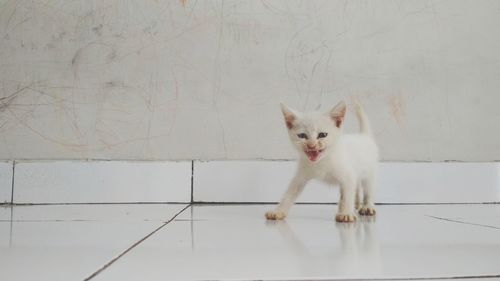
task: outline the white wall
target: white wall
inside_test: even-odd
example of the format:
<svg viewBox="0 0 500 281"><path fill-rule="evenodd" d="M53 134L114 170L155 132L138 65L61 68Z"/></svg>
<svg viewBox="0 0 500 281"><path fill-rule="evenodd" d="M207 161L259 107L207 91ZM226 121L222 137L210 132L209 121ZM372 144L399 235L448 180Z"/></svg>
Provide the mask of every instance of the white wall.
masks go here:
<svg viewBox="0 0 500 281"><path fill-rule="evenodd" d="M52 159L75 158L124 159L286 159L295 157L287 140L278 105L281 100L303 111L320 107L325 110L341 99L360 98L372 118L384 160L454 160L477 161L500 160L500 114L497 108L500 101L500 2L480 0L459 1L371 1L363 0L341 1L197 1L193 0L169 1L110 0L106 1L1 1L0 8L0 159ZM347 126L355 130L351 119Z"/></svg>

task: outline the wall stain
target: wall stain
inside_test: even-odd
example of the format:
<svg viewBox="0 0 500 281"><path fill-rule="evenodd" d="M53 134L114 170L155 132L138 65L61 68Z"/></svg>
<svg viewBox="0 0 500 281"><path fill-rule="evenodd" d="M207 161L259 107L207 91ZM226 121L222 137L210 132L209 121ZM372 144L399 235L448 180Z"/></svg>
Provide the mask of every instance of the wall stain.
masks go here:
<svg viewBox="0 0 500 281"><path fill-rule="evenodd" d="M405 102L404 97L400 94L396 95L394 95L390 97L388 102L390 109L391 116L392 116L395 121L400 127L403 125L406 115Z"/></svg>
<svg viewBox="0 0 500 281"><path fill-rule="evenodd" d="M96 35L101 36L102 34L103 24L100 24L92 28L92 30Z"/></svg>

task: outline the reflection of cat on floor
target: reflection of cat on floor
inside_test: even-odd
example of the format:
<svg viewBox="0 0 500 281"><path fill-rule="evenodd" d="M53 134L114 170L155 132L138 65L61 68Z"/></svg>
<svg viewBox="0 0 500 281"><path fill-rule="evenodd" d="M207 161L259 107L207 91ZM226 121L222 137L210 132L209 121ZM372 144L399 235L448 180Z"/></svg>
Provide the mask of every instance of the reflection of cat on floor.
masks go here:
<svg viewBox="0 0 500 281"><path fill-rule="evenodd" d="M359 224L337 224L337 228L339 235L342 249L343 257L340 261L342 268L355 270L353 272L359 272L361 267L363 273L368 271L371 273L381 273L382 270L380 262L380 248L376 230L376 225L374 222L374 217L363 217Z"/></svg>
<svg viewBox="0 0 500 281"><path fill-rule="evenodd" d="M360 215L371 216L375 215L373 196L373 188L378 160L378 149L371 132L370 125L362 107L359 103L355 102L355 107L360 127L361 134L343 134L342 129L347 108L345 102L340 102L329 113L310 112L304 113L296 111L282 104L282 109L291 142L299 152L300 156L297 171L281 201L274 210L266 213L266 218L272 220L280 220L285 218L290 208L302 191L308 181L314 178L332 184L340 184L340 194L339 209L335 219L339 222L353 222L356 218L356 210ZM359 201L362 193L364 202Z"/></svg>
<svg viewBox="0 0 500 281"><path fill-rule="evenodd" d="M351 224L337 223L335 226L337 232L327 234L333 241L325 241L324 246L320 247L312 247L307 245L316 245L316 235L309 235L300 237L295 233L290 225L285 221L267 221L266 225L270 228L278 231L288 247L295 253L298 260L296 266L304 266L304 272L320 272L325 274L344 275L348 277L361 278L381 274L383 269L380 261L381 256L379 243L375 221L375 217L362 217L358 223Z"/></svg>

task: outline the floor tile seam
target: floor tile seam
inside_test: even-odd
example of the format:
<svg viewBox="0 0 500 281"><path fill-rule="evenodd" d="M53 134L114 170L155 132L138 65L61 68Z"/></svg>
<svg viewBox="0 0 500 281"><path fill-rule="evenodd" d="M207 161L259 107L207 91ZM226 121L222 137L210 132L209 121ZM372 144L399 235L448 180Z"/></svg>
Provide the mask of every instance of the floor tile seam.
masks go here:
<svg viewBox="0 0 500 281"><path fill-rule="evenodd" d="M77 205L75 206L82 205L181 205L190 204L193 202L184 201L186 202L176 201L167 201L147 202L143 202L139 201L135 202L129 202L123 201L125 202L54 202L46 203L48 202L32 203L21 202L19 203L0 203L0 207L21 206L19 207L26 206L68 206Z"/></svg>
<svg viewBox="0 0 500 281"><path fill-rule="evenodd" d="M178 212L167 221L139 240L133 244L124 251L103 266L86 278L84 279L85 281L93 279L95 277L106 269L129 252L146 240L152 236L166 226L171 222L175 220L175 218L181 214L190 207L191 207L192 204L188 204Z"/></svg>
<svg viewBox="0 0 500 281"><path fill-rule="evenodd" d="M313 281L311 280L318 281L347 281L358 280L363 281L367 280L380 281L401 281L424 280L457 280L480 279L484 279L486 280L494 278L500 278L500 274L490 274L488 275L474 275L452 276L430 277L418 277L396 278L398 277L392 278L329 278L299 279L301 278L293 279L238 279L238 281ZM215 281L210 279L205 280L199 280L202 281Z"/></svg>
<svg viewBox="0 0 500 281"><path fill-rule="evenodd" d="M500 205L500 202L493 201L491 202L442 202L438 203L434 202L412 202L408 203L404 202L392 203L375 203L375 205L380 206L422 206L445 205ZM246 202L242 201L192 201L193 206L204 205L270 205L277 204L280 202L270 201L265 201L261 202L255 201ZM338 205L338 202L296 202L295 205Z"/></svg>
<svg viewBox="0 0 500 281"><path fill-rule="evenodd" d="M500 229L500 227L489 225L470 222L459 220L442 217L435 216L431 215L424 215L427 217L432 218L438 220L446 221L450 222L463 224L475 226L480 227L495 229Z"/></svg>
<svg viewBox="0 0 500 281"><path fill-rule="evenodd" d="M255 201L248 202L238 201L199 201L187 202L173 201L171 202L66 202L44 203L0 203L0 207L21 206L55 206L78 205L163 205L161 204L180 205L188 204L197 205L272 205L280 202L274 201L261 201L263 202ZM434 205L500 205L500 202L493 201L489 202L442 202L438 203L434 202L412 202L408 203L404 202L386 203L374 203L378 206L411 206ZM296 205L337 205L337 202L297 202Z"/></svg>
<svg viewBox="0 0 500 281"><path fill-rule="evenodd" d="M102 219L44 219L31 219L33 220L25 219L0 219L0 223L10 222L19 223L49 223L78 222L96 222L119 223L138 223L149 222L153 223L156 222L165 223L165 221L163 220L158 219L154 219L148 220L149 219L138 220L140 219L134 220L135 219L129 220L124 220Z"/></svg>

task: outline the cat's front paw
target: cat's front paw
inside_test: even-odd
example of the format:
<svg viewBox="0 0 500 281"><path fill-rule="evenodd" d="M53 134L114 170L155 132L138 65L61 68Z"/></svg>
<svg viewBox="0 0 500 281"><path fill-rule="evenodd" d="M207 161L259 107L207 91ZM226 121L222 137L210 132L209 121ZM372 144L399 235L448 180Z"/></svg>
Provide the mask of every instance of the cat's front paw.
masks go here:
<svg viewBox="0 0 500 281"><path fill-rule="evenodd" d="M359 214L365 216L374 216L376 214L376 210L372 207L361 207L359 210Z"/></svg>
<svg viewBox="0 0 500 281"><path fill-rule="evenodd" d="M268 220L283 220L286 216L286 214L284 212L280 211L267 211L265 215Z"/></svg>
<svg viewBox="0 0 500 281"><path fill-rule="evenodd" d="M356 221L356 217L355 214L348 214L341 213L337 214L335 219L336 219L337 222L354 222Z"/></svg>

